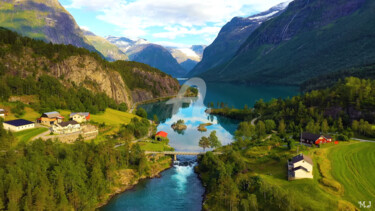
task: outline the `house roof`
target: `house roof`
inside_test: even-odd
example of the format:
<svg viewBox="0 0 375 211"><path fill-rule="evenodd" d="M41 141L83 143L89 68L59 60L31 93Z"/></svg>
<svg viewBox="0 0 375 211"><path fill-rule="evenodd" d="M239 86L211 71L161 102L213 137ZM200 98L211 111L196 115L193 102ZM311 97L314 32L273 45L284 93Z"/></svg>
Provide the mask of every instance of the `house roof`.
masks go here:
<svg viewBox="0 0 375 211"><path fill-rule="evenodd" d="M293 168L293 171L296 171L301 169L307 172L309 172L306 168L302 166L297 166L299 167Z"/></svg>
<svg viewBox="0 0 375 211"><path fill-rule="evenodd" d="M328 139L332 139L332 137L330 135L326 134L323 135L323 136Z"/></svg>
<svg viewBox="0 0 375 211"><path fill-rule="evenodd" d="M301 154L298 155L292 158L292 163L296 163L302 160L303 160L311 164L312 166L313 164L313 163L312 159L308 156Z"/></svg>
<svg viewBox="0 0 375 211"><path fill-rule="evenodd" d="M86 117L90 115L90 113L88 112L73 112L75 113L71 113L70 116L71 117L77 114L80 115L85 116Z"/></svg>
<svg viewBox="0 0 375 211"><path fill-rule="evenodd" d="M307 133L309 132L303 132L302 135L302 139L310 140L315 141L321 137L321 135L317 134Z"/></svg>
<svg viewBox="0 0 375 211"><path fill-rule="evenodd" d="M16 119L18 120L5 121L4 123L11 125L16 126L16 127L26 125L32 124L35 123L27 120L21 119Z"/></svg>
<svg viewBox="0 0 375 211"><path fill-rule="evenodd" d="M56 111L52 111L54 112L47 112L42 114L46 116L49 118L62 118L63 120L64 117L60 115L60 113Z"/></svg>
<svg viewBox="0 0 375 211"><path fill-rule="evenodd" d="M79 123L73 120L71 121L70 121L58 123L61 127L65 127L69 125L75 125L79 124Z"/></svg>
<svg viewBox="0 0 375 211"><path fill-rule="evenodd" d="M163 131L160 131L156 133L156 136L160 136L166 138L168 134L169 133L167 133Z"/></svg>

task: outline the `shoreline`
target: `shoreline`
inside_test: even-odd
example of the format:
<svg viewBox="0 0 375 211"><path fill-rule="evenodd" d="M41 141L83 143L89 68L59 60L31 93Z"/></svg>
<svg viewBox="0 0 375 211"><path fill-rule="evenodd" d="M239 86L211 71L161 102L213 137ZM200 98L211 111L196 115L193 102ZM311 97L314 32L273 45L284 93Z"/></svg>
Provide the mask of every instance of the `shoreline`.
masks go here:
<svg viewBox="0 0 375 211"><path fill-rule="evenodd" d="M172 159L169 159L169 163L168 167L164 168L161 169L154 173L149 176L143 176L136 179L130 184L126 185L121 185L118 187L115 188L118 189L113 192L108 194L107 193L106 199L99 203L97 207L96 206L96 210L100 210L101 208L105 206L116 196L130 190L134 189L137 184L142 181L148 179L159 178L161 177L161 173L173 167Z"/></svg>

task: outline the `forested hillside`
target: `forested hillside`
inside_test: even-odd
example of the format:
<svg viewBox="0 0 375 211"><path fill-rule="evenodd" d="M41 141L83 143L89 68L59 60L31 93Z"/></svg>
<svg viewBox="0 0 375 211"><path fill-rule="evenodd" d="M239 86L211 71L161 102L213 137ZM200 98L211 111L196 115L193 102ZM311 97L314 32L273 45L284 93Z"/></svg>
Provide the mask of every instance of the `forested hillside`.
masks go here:
<svg viewBox="0 0 375 211"><path fill-rule="evenodd" d="M35 40L25 37L20 36L15 33L5 29L0 29L0 66L1 94L2 100L6 100L12 95L37 95L40 104L34 106L41 111L53 109L89 110L92 112L103 110L106 106L116 107L116 105L123 103L130 107L133 103L158 97L170 96L176 94L179 88L178 81L156 69L146 65L134 62L119 61L114 63L110 63L103 59L97 54L82 48L78 48L70 45L65 45L47 44L42 41Z"/></svg>
<svg viewBox="0 0 375 211"><path fill-rule="evenodd" d="M375 28L374 21L375 15L374 11L375 5L374 1L356 0L337 1L303 0L296 0L291 2L285 12L279 16L264 23L251 34L232 59L227 63L202 74L205 79L213 81L234 81L248 83L263 83L299 85L309 79L349 68L373 64L375 52L374 40Z"/></svg>
<svg viewBox="0 0 375 211"><path fill-rule="evenodd" d="M229 209L250 210L354 210L356 205L351 191L362 192L369 197L374 196L367 187L363 190L354 184L363 182L352 176L351 172L361 176L372 163L368 160L373 154L373 143L368 143L372 148L364 147L361 152L354 150L344 156L339 147L350 148L348 141L352 136L368 139L375 138L375 130L372 126L375 122L375 80L350 77L327 89L311 92L285 100L275 99L268 102L261 100L256 103L253 110L247 109L211 108L211 114L217 114L232 117L242 117L244 121L240 123L235 134L235 140L232 144L218 149L223 154L215 154L210 152L199 158L199 165L197 169L203 182L206 187L207 193L203 207L208 210L225 210ZM314 180L305 179L287 182L286 161L301 152L314 156ZM334 140L338 140L340 144L322 144L318 149L297 144L302 131L318 134L331 134ZM335 159L336 163L332 164L325 153L329 146L349 161L362 159L362 163L354 166L343 159ZM333 174L340 170L340 177L332 178L331 173L334 166ZM352 197L349 203L343 195ZM337 182L349 180L350 187L345 183ZM352 170L341 170L342 165ZM358 143L352 147L363 148ZM250 120L257 117L253 122ZM351 177L346 176L351 173Z"/></svg>

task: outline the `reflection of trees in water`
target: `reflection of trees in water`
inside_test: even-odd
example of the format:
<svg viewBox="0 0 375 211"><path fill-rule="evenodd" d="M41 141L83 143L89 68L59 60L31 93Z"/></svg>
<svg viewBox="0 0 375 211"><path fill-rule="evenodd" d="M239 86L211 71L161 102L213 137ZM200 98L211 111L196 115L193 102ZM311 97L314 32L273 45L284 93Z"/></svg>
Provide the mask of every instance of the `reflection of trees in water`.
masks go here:
<svg viewBox="0 0 375 211"><path fill-rule="evenodd" d="M178 112L181 107L184 108L188 108L190 105L190 103L182 103L182 104L179 108L175 110L175 113L173 113L173 104L166 104L166 102L164 101L162 102L158 102L147 104L140 105L139 107L141 107L147 111L149 119L150 118L152 118L154 114L157 115L158 119L159 119L160 123L165 123L166 120L171 118L172 116Z"/></svg>
<svg viewBox="0 0 375 211"><path fill-rule="evenodd" d="M209 115L209 118L213 120L214 118L214 116L217 118L218 124L219 124L227 131L232 135L234 135L234 131L235 132L240 121L236 120L221 116L217 115L213 115Z"/></svg>

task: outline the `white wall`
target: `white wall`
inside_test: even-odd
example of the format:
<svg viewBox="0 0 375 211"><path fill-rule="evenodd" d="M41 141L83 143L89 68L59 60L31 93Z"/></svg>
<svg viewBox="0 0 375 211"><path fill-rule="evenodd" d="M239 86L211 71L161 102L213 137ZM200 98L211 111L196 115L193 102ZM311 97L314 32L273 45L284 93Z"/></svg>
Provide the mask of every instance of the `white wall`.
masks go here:
<svg viewBox="0 0 375 211"><path fill-rule="evenodd" d="M35 127L35 124L34 123L26 125L18 126L18 127L5 123L3 123L4 129L9 130L15 132L25 130L30 129Z"/></svg>

